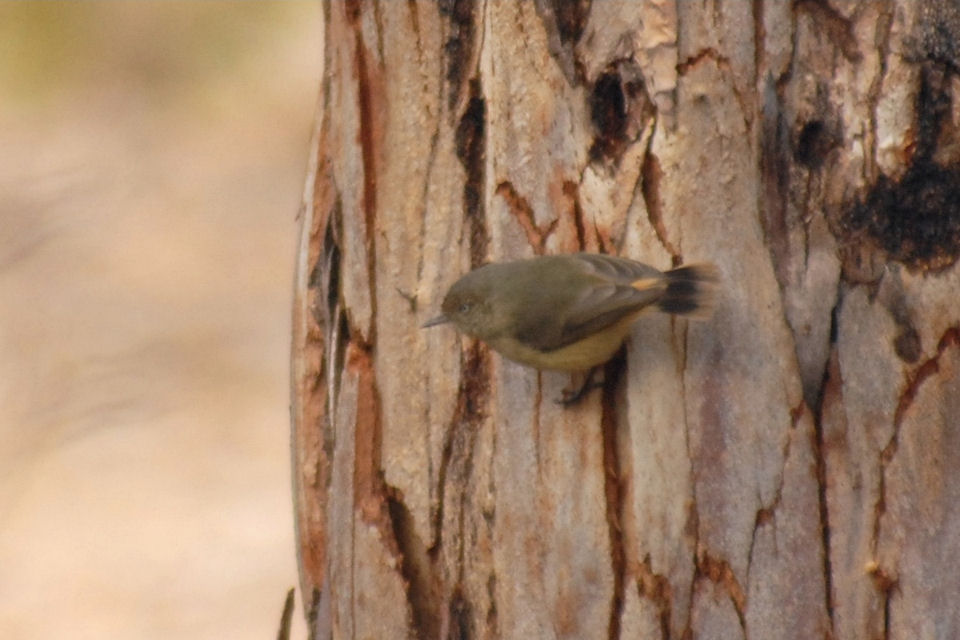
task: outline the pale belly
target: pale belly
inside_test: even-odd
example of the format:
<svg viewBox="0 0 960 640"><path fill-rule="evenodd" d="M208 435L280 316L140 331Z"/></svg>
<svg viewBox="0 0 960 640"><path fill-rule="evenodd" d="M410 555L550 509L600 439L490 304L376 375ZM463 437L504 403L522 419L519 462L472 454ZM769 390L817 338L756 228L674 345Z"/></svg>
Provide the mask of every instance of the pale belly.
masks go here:
<svg viewBox="0 0 960 640"><path fill-rule="evenodd" d="M495 350L511 360L540 369L575 371L585 370L606 362L614 355L630 332L633 323L640 314L638 313L621 320L615 324L598 333L566 346L547 352L541 352L526 346L511 338L499 338L489 341L489 345Z"/></svg>

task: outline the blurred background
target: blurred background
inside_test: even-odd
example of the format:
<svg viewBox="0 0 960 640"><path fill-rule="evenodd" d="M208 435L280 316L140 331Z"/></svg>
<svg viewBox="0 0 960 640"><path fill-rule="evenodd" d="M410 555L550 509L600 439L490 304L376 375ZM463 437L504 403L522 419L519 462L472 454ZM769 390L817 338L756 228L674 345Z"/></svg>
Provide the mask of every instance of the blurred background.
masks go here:
<svg viewBox="0 0 960 640"><path fill-rule="evenodd" d="M0 2L0 638L275 638L286 589L297 584L288 463L288 349L296 222L322 65L322 20L320 3L291 0L284 2ZM304 638L298 597L294 637Z"/></svg>

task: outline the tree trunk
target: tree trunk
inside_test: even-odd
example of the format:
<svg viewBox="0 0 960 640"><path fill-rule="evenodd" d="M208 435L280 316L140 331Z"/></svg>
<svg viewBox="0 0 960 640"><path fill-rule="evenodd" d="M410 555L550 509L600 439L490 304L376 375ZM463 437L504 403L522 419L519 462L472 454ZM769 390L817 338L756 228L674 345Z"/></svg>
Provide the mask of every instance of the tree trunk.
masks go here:
<svg viewBox="0 0 960 640"><path fill-rule="evenodd" d="M589 2L447 0L436 2L335 2L325 5L326 53L321 112L302 221L293 342L293 453L301 584L313 638L954 638L960 633L960 465L960 202L959 11L954 1ZM571 377L517 366L447 327L421 330L453 280L486 261L580 250L624 255L664 268L684 262L713 261L723 276L717 308L706 323L650 314L639 321L623 355L606 368L605 388L571 410L553 403Z"/></svg>

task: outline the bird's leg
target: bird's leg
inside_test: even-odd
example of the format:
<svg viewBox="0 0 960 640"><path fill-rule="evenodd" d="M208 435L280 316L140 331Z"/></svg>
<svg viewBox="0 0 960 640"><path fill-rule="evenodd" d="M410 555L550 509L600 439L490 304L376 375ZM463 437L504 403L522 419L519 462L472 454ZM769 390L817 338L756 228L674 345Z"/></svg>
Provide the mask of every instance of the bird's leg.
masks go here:
<svg viewBox="0 0 960 640"><path fill-rule="evenodd" d="M604 387L604 380L598 382L594 380L595 374L603 365L596 366L588 370L585 380L579 388L568 388L563 390L561 398L556 400L557 404L569 407L577 404L587 396L591 390Z"/></svg>
<svg viewBox="0 0 960 640"><path fill-rule="evenodd" d="M569 388L562 391L562 397L555 402L566 407L575 405L588 395L590 391L596 388L605 388L603 401L605 404L615 402L615 396L621 377L626 365L626 346L622 345L613 357L605 363L591 368L586 374L586 379L577 391ZM598 369L604 369L603 379L598 382L594 381L594 377Z"/></svg>

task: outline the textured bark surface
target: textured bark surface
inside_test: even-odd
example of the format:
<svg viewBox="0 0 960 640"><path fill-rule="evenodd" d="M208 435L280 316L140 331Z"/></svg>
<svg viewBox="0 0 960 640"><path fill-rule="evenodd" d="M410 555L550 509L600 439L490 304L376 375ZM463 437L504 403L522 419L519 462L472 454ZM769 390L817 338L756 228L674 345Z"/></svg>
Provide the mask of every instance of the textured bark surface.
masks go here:
<svg viewBox="0 0 960 640"><path fill-rule="evenodd" d="M960 193L959 12L954 2L763 1L745 2L471 2L337 2L326 5L326 63L317 138L303 212L293 343L293 456L302 592L315 638L946 638L960 635L960 481L952 471L960 465ZM569 376L526 370L447 328L420 330L456 277L485 261L579 250L621 254L664 268L683 262L710 260L722 271L722 294L710 321L693 323L650 314L638 323L623 356L606 367L606 388L571 410L554 404Z"/></svg>

